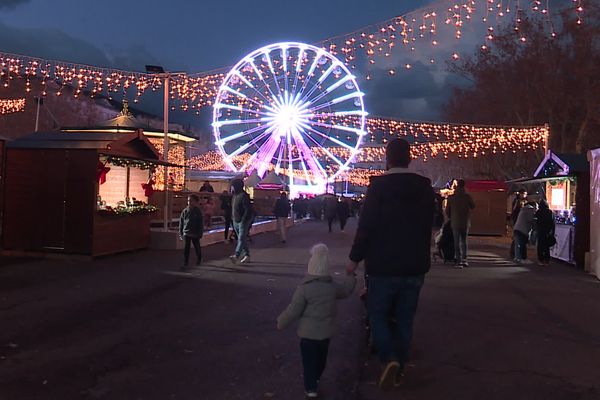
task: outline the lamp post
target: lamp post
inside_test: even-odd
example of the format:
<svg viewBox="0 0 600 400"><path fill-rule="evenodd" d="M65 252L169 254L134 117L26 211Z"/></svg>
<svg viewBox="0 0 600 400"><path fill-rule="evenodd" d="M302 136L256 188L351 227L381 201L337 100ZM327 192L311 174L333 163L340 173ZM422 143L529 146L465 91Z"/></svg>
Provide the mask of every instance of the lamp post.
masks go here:
<svg viewBox="0 0 600 400"><path fill-rule="evenodd" d="M146 65L146 72L154 74L159 77L163 78L164 82L163 87L164 87L163 120L163 161L165 161L163 178L165 197L165 202L163 214L163 229L168 230L169 226L169 206L168 175L168 169L167 162L168 164L169 141L168 135L169 127L169 88L171 76L182 74L180 73L176 73L166 72L162 66Z"/></svg>

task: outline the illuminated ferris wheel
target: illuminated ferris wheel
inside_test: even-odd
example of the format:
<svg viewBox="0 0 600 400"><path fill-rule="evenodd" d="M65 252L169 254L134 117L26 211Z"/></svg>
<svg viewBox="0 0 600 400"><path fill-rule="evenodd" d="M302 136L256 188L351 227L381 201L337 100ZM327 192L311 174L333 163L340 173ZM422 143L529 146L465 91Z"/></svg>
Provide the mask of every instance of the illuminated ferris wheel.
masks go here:
<svg viewBox="0 0 600 400"><path fill-rule="evenodd" d="M366 112L363 101L364 94L360 91L355 78L341 61L323 49L303 43L287 42L269 45L254 51L243 58L229 71L219 89L213 108L213 128L216 144L228 168L249 174L256 170L261 178L269 170L286 175L292 193L321 193L325 190L327 182L332 182L346 170L359 150L365 131Z"/></svg>

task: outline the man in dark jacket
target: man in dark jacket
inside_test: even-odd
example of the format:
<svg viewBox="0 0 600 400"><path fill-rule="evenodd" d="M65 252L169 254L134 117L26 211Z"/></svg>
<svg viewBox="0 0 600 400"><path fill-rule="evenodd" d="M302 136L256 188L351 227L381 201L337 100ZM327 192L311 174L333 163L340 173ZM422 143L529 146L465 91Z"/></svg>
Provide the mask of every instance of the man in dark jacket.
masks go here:
<svg viewBox="0 0 600 400"><path fill-rule="evenodd" d="M290 212L290 205L289 201L285 192L281 192L280 197L276 201L273 212L277 220L278 229L280 233L282 243L286 243L286 222Z"/></svg>
<svg viewBox="0 0 600 400"><path fill-rule="evenodd" d="M455 266L458 268L468 267L467 256L467 244L468 232L470 227L471 217L471 210L475 208L475 204L472 197L465 191L465 180L459 179L454 192L448 199L448 203L446 212L451 224L454 242Z"/></svg>
<svg viewBox="0 0 600 400"><path fill-rule="evenodd" d="M234 263L238 262L245 263L250 261L250 254L248 246L248 233L252 222L253 216L252 208L249 195L244 190L244 182L240 179L236 179L232 181L233 194L232 201L232 217L233 225L237 238L237 243L234 255L230 256L231 261Z"/></svg>
<svg viewBox="0 0 600 400"><path fill-rule="evenodd" d="M184 251L184 263L182 269L186 269L189 261L190 243L193 244L196 255L197 265L200 265L201 261L201 249L199 241L203 234L203 219L201 211L199 207L199 197L193 194L188 197L188 205L182 212L180 216L179 227L179 233L181 240L185 240Z"/></svg>
<svg viewBox="0 0 600 400"><path fill-rule="evenodd" d="M231 241L229 237L229 230L232 225L232 213L231 196L225 189L219 197L221 203L220 207L223 213L224 221L224 239Z"/></svg>
<svg viewBox="0 0 600 400"><path fill-rule="evenodd" d="M355 272L359 262L364 260L368 283L367 308L374 341L384 368L378 384L383 389L387 389L399 382L404 364L408 359L412 333L412 328L420 291L426 274L430 268L431 233L434 209L434 193L429 179L407 170L410 160L410 147L407 141L394 138L386 147L387 172L383 175L372 177L360 217L355 239L349 256L348 273ZM396 330L389 327L389 310L393 310L397 325Z"/></svg>

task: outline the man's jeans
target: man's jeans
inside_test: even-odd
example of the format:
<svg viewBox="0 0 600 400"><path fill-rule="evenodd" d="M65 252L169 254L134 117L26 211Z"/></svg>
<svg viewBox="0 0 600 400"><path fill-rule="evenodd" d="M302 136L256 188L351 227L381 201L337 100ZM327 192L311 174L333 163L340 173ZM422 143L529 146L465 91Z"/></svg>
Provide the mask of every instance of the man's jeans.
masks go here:
<svg viewBox="0 0 600 400"><path fill-rule="evenodd" d="M453 229L453 235L455 255L456 262L460 263L467 261L467 243L468 229Z"/></svg>
<svg viewBox="0 0 600 400"><path fill-rule="evenodd" d="M236 233L237 237L237 243L235 251L235 256L240 257L244 252L244 255L250 256L250 254L248 246L248 242L247 238L248 234L249 223L245 222L233 222L233 227Z"/></svg>
<svg viewBox="0 0 600 400"><path fill-rule="evenodd" d="M282 241L286 241L286 227L287 217L276 217L278 230L279 230L281 238Z"/></svg>
<svg viewBox="0 0 600 400"><path fill-rule="evenodd" d="M413 322L417 307L420 290L424 281L424 275L407 277L370 277L368 286L367 299L367 307L374 342L381 362L386 363L392 360L398 361L402 365L408 360L413 328Z"/></svg>

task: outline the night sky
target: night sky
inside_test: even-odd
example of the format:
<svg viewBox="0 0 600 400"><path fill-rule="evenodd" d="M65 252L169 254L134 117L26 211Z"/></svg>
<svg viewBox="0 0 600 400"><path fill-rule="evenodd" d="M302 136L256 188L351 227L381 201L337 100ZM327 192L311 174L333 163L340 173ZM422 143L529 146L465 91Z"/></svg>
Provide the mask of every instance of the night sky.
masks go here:
<svg viewBox="0 0 600 400"><path fill-rule="evenodd" d="M195 2L187 0L156 1L86 0L0 0L0 51L142 72L146 64L163 65L165 69L201 72L234 64L247 53L268 43L287 40L315 43L327 38L352 32L362 27L405 14L425 5L436 3L429 0L305 0L296 2L276 0L204 0ZM418 60L419 54L411 56L414 67L410 72L399 73L393 77L386 76L386 68L405 64L405 60L401 54L386 62L398 65L376 65L373 81L367 83L364 79L366 72L358 71L360 86L367 93L366 102L370 114L414 120L440 120L440 111L450 92L449 85L453 81L443 72L444 62L434 66ZM160 105L151 101L141 105L160 115ZM461 46L474 48L477 37L463 39ZM185 123L190 123L190 117L183 117Z"/></svg>

